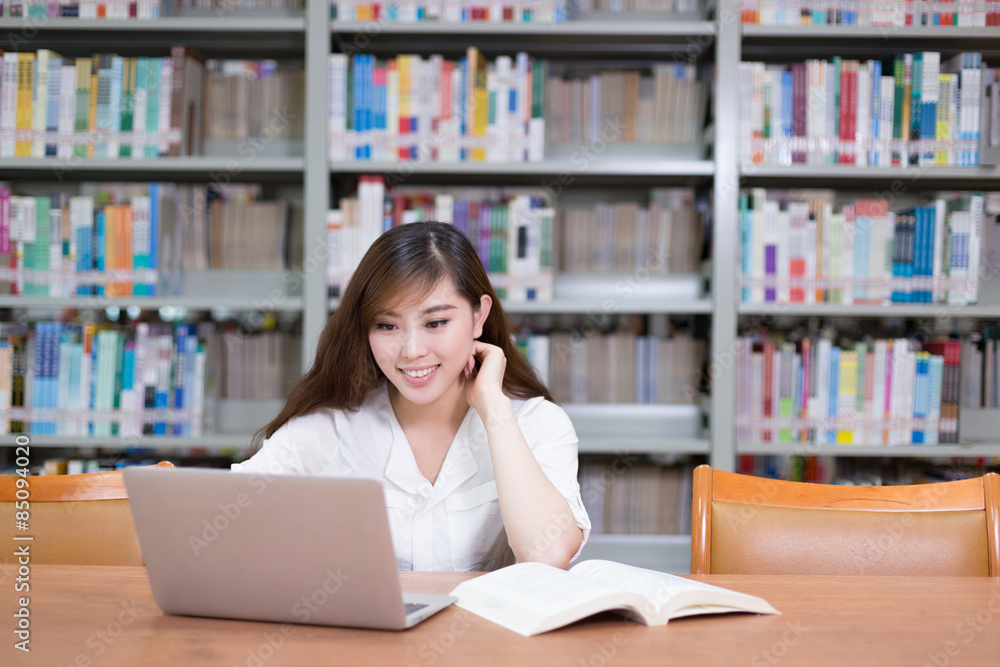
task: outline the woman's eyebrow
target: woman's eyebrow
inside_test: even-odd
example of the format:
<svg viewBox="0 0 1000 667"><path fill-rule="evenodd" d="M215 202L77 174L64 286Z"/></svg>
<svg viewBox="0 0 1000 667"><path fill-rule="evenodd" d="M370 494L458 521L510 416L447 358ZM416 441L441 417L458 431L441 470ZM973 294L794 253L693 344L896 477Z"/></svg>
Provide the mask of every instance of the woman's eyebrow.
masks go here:
<svg viewBox="0 0 1000 667"><path fill-rule="evenodd" d="M421 315L426 315L445 310L455 309L456 306L448 304L439 304L428 308L421 312ZM399 315L393 311L387 310L378 314L390 317L399 317Z"/></svg>

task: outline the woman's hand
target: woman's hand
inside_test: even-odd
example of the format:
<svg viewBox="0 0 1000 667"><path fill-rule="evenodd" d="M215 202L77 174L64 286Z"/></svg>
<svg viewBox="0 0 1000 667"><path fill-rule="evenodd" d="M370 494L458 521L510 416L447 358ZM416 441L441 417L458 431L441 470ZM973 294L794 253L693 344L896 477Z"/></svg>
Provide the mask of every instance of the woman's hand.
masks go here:
<svg viewBox="0 0 1000 667"><path fill-rule="evenodd" d="M481 418L486 421L489 407L497 400L505 397L502 390L506 363L506 358L501 348L478 340L473 342L473 349L465 370L465 388L467 401L479 413ZM475 363L478 358L480 362L478 372Z"/></svg>

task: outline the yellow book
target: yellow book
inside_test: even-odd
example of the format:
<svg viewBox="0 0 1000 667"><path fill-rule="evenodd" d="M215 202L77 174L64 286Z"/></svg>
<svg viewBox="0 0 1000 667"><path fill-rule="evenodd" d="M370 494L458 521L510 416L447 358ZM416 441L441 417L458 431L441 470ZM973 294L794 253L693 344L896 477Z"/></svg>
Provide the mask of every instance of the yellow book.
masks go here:
<svg viewBox="0 0 1000 667"><path fill-rule="evenodd" d="M853 426L850 422L856 415L857 363L857 353L852 351L842 351L840 355L838 403L837 420L841 423L837 433L837 444L851 444L853 440Z"/></svg>
<svg viewBox="0 0 1000 667"><path fill-rule="evenodd" d="M470 160L485 161L485 148L478 147L479 137L485 136L485 116L480 115L480 108L485 106L482 101L485 94L485 71L483 57L476 47L471 46L467 49L466 66L466 135L472 138L472 148L468 155ZM483 95L478 94L480 85L482 89ZM480 131L480 117L483 120Z"/></svg>
<svg viewBox="0 0 1000 667"><path fill-rule="evenodd" d="M950 105L954 74L941 73L938 79L938 100L936 110L936 135L937 145L934 153L936 166L948 166L949 162L948 158L949 152L947 145L951 129L950 116Z"/></svg>
<svg viewBox="0 0 1000 667"><path fill-rule="evenodd" d="M18 88L17 99L15 157L30 157L32 149L31 135L33 115L33 93L35 53L18 53Z"/></svg>
<svg viewBox="0 0 1000 667"><path fill-rule="evenodd" d="M399 111L399 141L398 158L405 161L409 159L409 145L407 136L410 132L410 56L404 55L399 55L396 60L398 68L399 89L398 93Z"/></svg>

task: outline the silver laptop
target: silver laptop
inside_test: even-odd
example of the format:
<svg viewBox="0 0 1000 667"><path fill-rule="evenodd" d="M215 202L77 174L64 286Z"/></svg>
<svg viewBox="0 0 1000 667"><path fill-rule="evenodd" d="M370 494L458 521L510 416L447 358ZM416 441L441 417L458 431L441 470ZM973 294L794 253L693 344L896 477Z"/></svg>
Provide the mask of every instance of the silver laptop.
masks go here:
<svg viewBox="0 0 1000 667"><path fill-rule="evenodd" d="M381 484L373 480L307 476L245 474L221 470L183 468L129 467L123 471L133 517L156 604L168 614L397 630L409 628L458 600L453 596L402 594Z"/></svg>

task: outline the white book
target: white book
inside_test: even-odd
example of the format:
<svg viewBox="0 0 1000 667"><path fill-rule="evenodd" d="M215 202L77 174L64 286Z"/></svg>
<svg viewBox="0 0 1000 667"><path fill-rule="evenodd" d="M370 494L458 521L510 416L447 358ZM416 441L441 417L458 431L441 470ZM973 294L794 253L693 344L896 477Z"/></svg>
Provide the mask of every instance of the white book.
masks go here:
<svg viewBox="0 0 1000 667"><path fill-rule="evenodd" d="M981 241L984 208L983 195L977 192L970 196L969 222L968 261L968 276L966 292L966 304L977 304L980 281L981 249L982 239Z"/></svg>
<svg viewBox="0 0 1000 667"><path fill-rule="evenodd" d="M346 131L347 114L346 109L346 86L348 66L348 55L343 53L336 53L329 56L329 87L328 110L329 152L331 161L344 161L348 159L348 153ZM389 87L389 104L395 96L395 88ZM389 128L393 127L392 119L389 119Z"/></svg>
<svg viewBox="0 0 1000 667"><path fill-rule="evenodd" d="M116 160L119 156L119 149L121 141L121 121L123 86L123 80L125 65L125 58L120 56L113 56L112 60L110 96L108 106L109 132L107 136L107 157Z"/></svg>
<svg viewBox="0 0 1000 667"><path fill-rule="evenodd" d="M868 161L871 132L871 109L872 105L871 94L871 71L869 62L864 62L859 64L857 79L856 137L857 143L854 151L855 157L856 166L868 166Z"/></svg>
<svg viewBox="0 0 1000 667"><path fill-rule="evenodd" d="M649 625L665 625L670 619L699 614L726 613L739 611L772 614L780 613L761 598L672 575L604 560L589 560L578 563L567 571L546 564L530 562L517 564L462 582L450 593L458 597L458 606L522 635L529 636L555 629L602 611L621 610L631 619Z"/></svg>
<svg viewBox="0 0 1000 667"><path fill-rule="evenodd" d="M946 219L946 205L943 199L939 198L934 201L935 213L934 220L932 283L932 303L941 303L945 292L942 280L944 263L944 246Z"/></svg>
<svg viewBox="0 0 1000 667"><path fill-rule="evenodd" d="M891 166L891 161L893 138L892 130L893 126L894 104L894 76L882 76L881 80L880 111L880 141L878 166L886 167Z"/></svg>
<svg viewBox="0 0 1000 667"><path fill-rule="evenodd" d="M132 159L140 159L144 157L145 135L149 98L149 69L154 66L158 66L155 60L148 58L136 58L134 63L135 71L135 83L133 105L133 121L131 135L128 139L131 147L130 154Z"/></svg>
<svg viewBox="0 0 1000 667"><path fill-rule="evenodd" d="M18 72L18 52L7 51L3 55L2 109L0 109L0 131L2 131L2 138L0 138L0 157L15 157L15 146L18 86L17 76Z"/></svg>
<svg viewBox="0 0 1000 667"><path fill-rule="evenodd" d="M60 72L61 80L59 105L57 153L59 158L67 158L72 157L75 113L76 109L76 96L75 92L76 78L76 62L70 60L63 63Z"/></svg>

